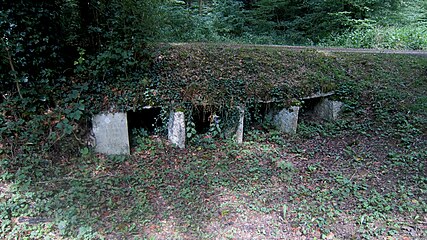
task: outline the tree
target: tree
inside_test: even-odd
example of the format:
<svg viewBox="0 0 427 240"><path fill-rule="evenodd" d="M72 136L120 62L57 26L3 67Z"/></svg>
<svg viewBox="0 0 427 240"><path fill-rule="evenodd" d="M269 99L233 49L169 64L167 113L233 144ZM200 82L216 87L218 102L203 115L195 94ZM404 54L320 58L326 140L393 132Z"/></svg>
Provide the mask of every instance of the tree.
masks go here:
<svg viewBox="0 0 427 240"><path fill-rule="evenodd" d="M54 85L62 81L61 73L66 65L62 52L63 48L61 34L62 30L60 24L60 10L58 1L20 1L16 2L6 2L1 5L0 28L2 33L1 40L1 51L6 57L2 59L0 66L1 71L8 74L2 74L0 77L1 84L0 89L3 93L13 88L22 99L24 94L31 96L37 96L36 103L44 102L48 102L49 97L49 93Z"/></svg>
<svg viewBox="0 0 427 240"><path fill-rule="evenodd" d="M304 38L316 42L334 32L341 31L369 21L379 12L387 10L395 10L401 5L401 0L388 0L384 1L376 0L310 0L306 1L288 0L258 0L251 4L252 8L251 12L254 19L253 23L258 23L258 31L268 31L268 27L275 31L280 31L295 37L295 41L300 41L304 42Z"/></svg>

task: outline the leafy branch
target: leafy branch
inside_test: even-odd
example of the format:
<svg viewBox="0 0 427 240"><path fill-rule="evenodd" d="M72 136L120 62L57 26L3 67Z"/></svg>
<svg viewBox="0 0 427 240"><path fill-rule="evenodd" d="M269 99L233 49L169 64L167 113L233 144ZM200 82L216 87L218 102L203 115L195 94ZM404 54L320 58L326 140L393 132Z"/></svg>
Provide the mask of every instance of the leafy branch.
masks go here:
<svg viewBox="0 0 427 240"><path fill-rule="evenodd" d="M13 77L14 77L17 90L19 95L22 100L23 98L20 87L19 82L18 76L17 76L15 68L13 62L12 56L8 47L4 44L5 47L4 47L7 53L7 57L6 57L9 63L12 73ZM4 39L1 40L4 42Z"/></svg>

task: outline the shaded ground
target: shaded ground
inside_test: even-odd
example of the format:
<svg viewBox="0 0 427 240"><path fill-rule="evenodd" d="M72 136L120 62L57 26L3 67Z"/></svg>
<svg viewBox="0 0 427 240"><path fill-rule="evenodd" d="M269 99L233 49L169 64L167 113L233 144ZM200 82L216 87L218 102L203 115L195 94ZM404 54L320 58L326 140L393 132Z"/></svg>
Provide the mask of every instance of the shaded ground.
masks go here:
<svg viewBox="0 0 427 240"><path fill-rule="evenodd" d="M214 188L212 193L200 199L200 203L190 203L203 205L203 224L195 226L196 232L187 232L189 226L184 226L180 232L175 215L165 219L159 218L160 225L156 225L155 231L148 231L148 236L154 236L158 239L167 239L169 235L184 239L208 238L213 239L311 239L315 238L338 239L346 239L367 237L380 238L391 236L395 239L421 239L426 237L425 192L425 168L422 162L425 155L418 157L419 168L409 170L405 164L390 163L390 152L399 151L397 146L379 139L344 134L337 137L318 137L304 141L294 139L290 145L295 147L290 153L274 143L267 141L271 136L267 136L265 142L249 143L245 147L251 154L239 156L248 161L258 159L257 164L246 169L244 160L234 167L243 169L227 169L234 173L235 184L227 184ZM410 188L410 196L404 192L401 188ZM249 172L264 174L239 173L245 169ZM247 179L238 179L240 174L246 175ZM239 181L250 181L246 184L239 186ZM420 179L422 185L421 190L416 182ZM410 158L416 157L410 154Z"/></svg>
<svg viewBox="0 0 427 240"><path fill-rule="evenodd" d="M95 239L99 238L114 239L310 239L318 238L333 239L422 239L427 238L426 192L427 188L426 163L427 151L426 134L417 134L408 141L395 134L395 130L388 130L364 120L358 121L341 120L336 123L315 123L301 122L298 136L290 137L274 131L266 131L261 127L248 131L245 136L246 142L240 147L232 142L214 139L206 135L193 140L187 150L173 149L165 139L154 136L141 138L131 157L109 157L87 154L77 161L63 162L61 168L55 168L55 172L31 181L25 191L13 189L13 185L1 185L2 203L7 203L11 210L11 222L2 232L3 236L11 238L29 236L50 236L55 239ZM22 208L18 212L14 207Z"/></svg>

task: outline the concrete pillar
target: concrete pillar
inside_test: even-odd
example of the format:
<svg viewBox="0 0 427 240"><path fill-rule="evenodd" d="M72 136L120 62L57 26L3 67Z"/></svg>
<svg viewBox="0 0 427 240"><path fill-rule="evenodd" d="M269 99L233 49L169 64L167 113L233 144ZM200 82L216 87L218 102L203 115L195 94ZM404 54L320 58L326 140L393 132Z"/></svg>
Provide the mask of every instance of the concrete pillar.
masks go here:
<svg viewBox="0 0 427 240"><path fill-rule="evenodd" d="M170 115L168 125L168 138L171 143L176 145L177 146L182 149L185 148L186 133L185 124L185 119L184 112L171 112Z"/></svg>
<svg viewBox="0 0 427 240"><path fill-rule="evenodd" d="M325 98L323 98L314 108L314 113L320 118L325 119L323 120L333 121L337 120L342 109L343 105L343 103L338 101L332 101Z"/></svg>
<svg viewBox="0 0 427 240"><path fill-rule="evenodd" d="M236 108L239 112L239 119L237 128L236 133L236 142L239 144L243 143L244 124L244 118L245 112L244 107L240 106Z"/></svg>
<svg viewBox="0 0 427 240"><path fill-rule="evenodd" d="M296 106L291 106L293 107L283 109L277 114L274 117L273 122L276 127L281 131L290 134L295 134L297 129L298 119L298 115L300 107Z"/></svg>
<svg viewBox="0 0 427 240"><path fill-rule="evenodd" d="M108 113L106 114L99 114L94 116L92 120L93 129L92 129L95 139L95 151L101 153L112 155L126 154L130 154L129 138L128 134L127 113Z"/></svg>

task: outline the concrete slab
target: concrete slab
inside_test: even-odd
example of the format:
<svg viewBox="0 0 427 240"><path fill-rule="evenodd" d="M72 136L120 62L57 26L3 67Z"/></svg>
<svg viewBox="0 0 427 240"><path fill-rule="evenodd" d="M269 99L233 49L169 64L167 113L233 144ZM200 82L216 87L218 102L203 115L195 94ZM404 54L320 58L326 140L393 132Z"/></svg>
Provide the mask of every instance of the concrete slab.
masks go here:
<svg viewBox="0 0 427 240"><path fill-rule="evenodd" d="M337 120L344 104L342 102L338 101L332 101L325 98L324 97L314 108L314 113L320 118L325 119L323 120L333 121Z"/></svg>
<svg viewBox="0 0 427 240"><path fill-rule="evenodd" d="M182 149L185 148L186 133L185 122L185 117L184 112L171 112L170 115L168 125L168 138L171 143Z"/></svg>
<svg viewBox="0 0 427 240"><path fill-rule="evenodd" d="M244 107L239 106L237 109L239 113L239 119L237 128L236 133L236 142L239 144L243 143L244 124L244 118L245 112Z"/></svg>
<svg viewBox="0 0 427 240"><path fill-rule="evenodd" d="M297 129L298 121L298 115L300 107L298 106L291 106L293 107L283 109L273 117L273 124L281 131L290 134L295 134Z"/></svg>
<svg viewBox="0 0 427 240"><path fill-rule="evenodd" d="M129 138L128 134L127 113L107 113L105 114L99 114L94 116L92 120L93 126L92 130L95 138L95 151L101 153L111 155L130 154Z"/></svg>
<svg viewBox="0 0 427 240"><path fill-rule="evenodd" d="M303 97L302 100L306 100L310 99L319 98L327 97L331 96L335 94L336 93L332 91L330 92L325 92L327 93L319 92L314 94L306 97Z"/></svg>

